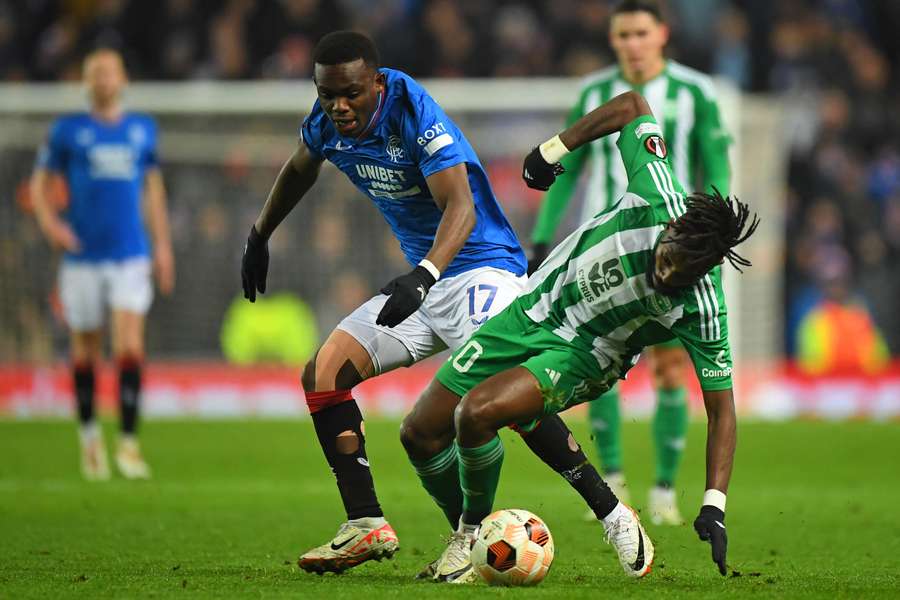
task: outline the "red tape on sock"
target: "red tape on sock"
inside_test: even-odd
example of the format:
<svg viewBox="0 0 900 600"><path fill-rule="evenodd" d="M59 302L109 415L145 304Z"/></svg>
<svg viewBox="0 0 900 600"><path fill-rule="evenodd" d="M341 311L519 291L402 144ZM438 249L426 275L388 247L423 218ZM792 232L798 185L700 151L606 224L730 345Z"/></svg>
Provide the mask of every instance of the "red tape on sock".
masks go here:
<svg viewBox="0 0 900 600"><path fill-rule="evenodd" d="M134 355L120 355L116 360L119 371L139 369L142 365L142 358Z"/></svg>
<svg viewBox="0 0 900 600"><path fill-rule="evenodd" d="M311 415L326 408L348 401L353 400L351 390L334 390L336 391L314 392L306 392L306 401Z"/></svg>

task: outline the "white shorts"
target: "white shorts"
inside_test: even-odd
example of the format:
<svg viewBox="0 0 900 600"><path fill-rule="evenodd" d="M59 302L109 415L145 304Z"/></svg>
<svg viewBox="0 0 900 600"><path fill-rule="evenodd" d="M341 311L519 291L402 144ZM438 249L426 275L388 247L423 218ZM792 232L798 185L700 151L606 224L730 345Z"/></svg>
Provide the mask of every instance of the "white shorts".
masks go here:
<svg viewBox="0 0 900 600"><path fill-rule="evenodd" d="M103 325L106 309L121 310L142 314L148 311L153 299L153 288L151 278L151 262L146 256L116 261L90 262L63 261L59 271L59 293L67 324L74 331L89 331L98 329Z"/></svg>
<svg viewBox="0 0 900 600"><path fill-rule="evenodd" d="M388 297L381 294L369 300L340 322L337 327L353 336L365 348L372 359L376 374L386 372L398 367L410 365L447 348L457 349L489 318L499 313L523 291L527 278L495 267L483 267L440 280L432 287L420 309L394 328L375 325L376 319Z"/></svg>

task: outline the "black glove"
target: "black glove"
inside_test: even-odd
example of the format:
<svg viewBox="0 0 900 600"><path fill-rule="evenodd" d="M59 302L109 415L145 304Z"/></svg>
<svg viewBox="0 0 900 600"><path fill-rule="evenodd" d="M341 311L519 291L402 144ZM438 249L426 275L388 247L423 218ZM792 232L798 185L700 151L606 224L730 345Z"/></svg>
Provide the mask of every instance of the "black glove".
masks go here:
<svg viewBox="0 0 900 600"><path fill-rule="evenodd" d="M391 327L395 327L415 312L423 302L427 293L436 281L432 274L422 266L418 266L409 273L395 278L380 290L382 294L390 295L376 319L376 324Z"/></svg>
<svg viewBox="0 0 900 600"><path fill-rule="evenodd" d="M549 253L546 243L535 243L532 248L531 258L529 258L527 266L527 275L530 276L537 270L541 263L545 260Z"/></svg>
<svg viewBox="0 0 900 600"><path fill-rule="evenodd" d="M557 176L565 172L565 168L559 163L550 164L543 158L538 147L535 147L524 160L522 176L527 186L531 188L543 191L547 191L555 181Z"/></svg>
<svg viewBox="0 0 900 600"><path fill-rule="evenodd" d="M255 303L257 289L261 293L265 293L267 273L269 261L269 254L266 240L258 233L254 225L251 229L243 252L241 270L242 285L245 298Z"/></svg>
<svg viewBox="0 0 900 600"><path fill-rule="evenodd" d="M724 523L725 515L723 511L713 506L703 505L693 524L695 530L699 536L700 540L710 542L712 549L712 559L718 566L720 574L726 576L726 564L727 536Z"/></svg>

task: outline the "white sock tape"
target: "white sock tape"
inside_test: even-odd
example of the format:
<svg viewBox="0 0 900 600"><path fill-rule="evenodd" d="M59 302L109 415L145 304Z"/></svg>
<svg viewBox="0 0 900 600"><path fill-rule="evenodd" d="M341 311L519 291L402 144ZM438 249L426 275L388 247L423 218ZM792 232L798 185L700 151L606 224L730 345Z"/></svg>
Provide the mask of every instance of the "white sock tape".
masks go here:
<svg viewBox="0 0 900 600"><path fill-rule="evenodd" d="M564 156L570 152L557 134L556 136L541 144L539 147L540 152L545 161L550 164L558 163Z"/></svg>
<svg viewBox="0 0 900 600"><path fill-rule="evenodd" d="M434 277L435 281L439 280L441 274L440 272L433 263L426 259L422 259L418 264L424 268Z"/></svg>
<svg viewBox="0 0 900 600"><path fill-rule="evenodd" d="M721 491L714 489L709 489L705 491L703 498L703 505L713 506L724 512L726 504L726 495Z"/></svg>

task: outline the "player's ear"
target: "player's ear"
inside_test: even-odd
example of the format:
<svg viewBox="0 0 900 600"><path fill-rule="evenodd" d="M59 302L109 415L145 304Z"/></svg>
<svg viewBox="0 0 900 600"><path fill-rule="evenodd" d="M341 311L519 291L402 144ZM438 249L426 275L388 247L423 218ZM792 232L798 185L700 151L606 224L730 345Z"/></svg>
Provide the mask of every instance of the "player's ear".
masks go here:
<svg viewBox="0 0 900 600"><path fill-rule="evenodd" d="M660 34L663 46L667 45L670 37L670 29L668 25L664 23L660 23Z"/></svg>
<svg viewBox="0 0 900 600"><path fill-rule="evenodd" d="M375 89L379 92L383 92L385 88L386 84L386 78L384 73L379 71L376 68L375 80L374 78L375 84Z"/></svg>

